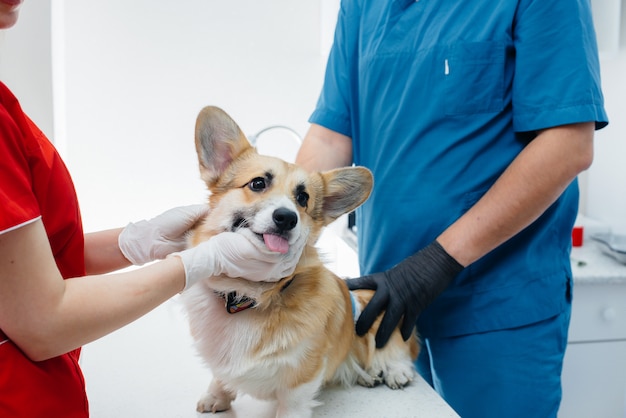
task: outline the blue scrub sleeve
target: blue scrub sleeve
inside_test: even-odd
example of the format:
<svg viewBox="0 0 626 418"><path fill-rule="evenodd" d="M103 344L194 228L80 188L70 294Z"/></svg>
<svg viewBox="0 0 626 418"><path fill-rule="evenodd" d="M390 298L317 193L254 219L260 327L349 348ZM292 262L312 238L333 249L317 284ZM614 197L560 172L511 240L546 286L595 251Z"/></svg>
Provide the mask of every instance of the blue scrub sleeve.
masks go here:
<svg viewBox="0 0 626 418"><path fill-rule="evenodd" d="M589 0L564 1L560 0L521 0L514 28L516 61L515 76L513 87L513 99L514 129L519 132L532 131L575 122L595 121L598 129L607 125L608 119L603 107L603 97L600 88L600 70L596 40Z"/></svg>

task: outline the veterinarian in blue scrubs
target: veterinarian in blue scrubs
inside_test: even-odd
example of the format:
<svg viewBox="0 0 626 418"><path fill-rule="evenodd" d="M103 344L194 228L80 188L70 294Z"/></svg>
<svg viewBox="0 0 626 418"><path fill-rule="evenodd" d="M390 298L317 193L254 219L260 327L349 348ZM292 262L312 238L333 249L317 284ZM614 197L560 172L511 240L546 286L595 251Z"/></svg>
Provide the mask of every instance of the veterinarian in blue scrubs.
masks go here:
<svg viewBox="0 0 626 418"><path fill-rule="evenodd" d="M399 323L406 339L415 322L424 343L417 364L420 373L462 417L555 417L562 397L560 377L571 310L572 278L570 263L571 230L577 213L579 195L576 176L592 163L594 130L604 127L608 120L603 106L597 48L589 0L448 1L412 0L343 0L322 91L297 161L312 171L353 164L370 167L376 180L372 196L357 212L359 258L362 277L349 280L350 288L376 288L376 295L357 323L357 333L364 334L382 308L387 310L376 339L379 346L384 345L392 329Z"/></svg>

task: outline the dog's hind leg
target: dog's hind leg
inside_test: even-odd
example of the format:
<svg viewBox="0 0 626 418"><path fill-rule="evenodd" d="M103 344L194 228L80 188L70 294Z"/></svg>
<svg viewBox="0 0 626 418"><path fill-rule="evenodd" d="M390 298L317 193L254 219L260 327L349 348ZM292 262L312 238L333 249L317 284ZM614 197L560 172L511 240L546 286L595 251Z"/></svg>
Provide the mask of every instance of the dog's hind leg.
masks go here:
<svg viewBox="0 0 626 418"><path fill-rule="evenodd" d="M388 343L385 347L375 350L370 366L366 370L371 376L380 378L386 385L392 389L399 389L409 384L414 378L416 374L414 366L414 360L417 356L419 349L416 334L412 335L408 341L404 342L398 330L395 330L391 338L396 340L392 343Z"/></svg>
<svg viewBox="0 0 626 418"><path fill-rule="evenodd" d="M214 413L230 409L231 403L236 397L236 392L233 392L227 389L223 386L222 382L214 378L211 383L207 391L197 403L197 412L210 412Z"/></svg>

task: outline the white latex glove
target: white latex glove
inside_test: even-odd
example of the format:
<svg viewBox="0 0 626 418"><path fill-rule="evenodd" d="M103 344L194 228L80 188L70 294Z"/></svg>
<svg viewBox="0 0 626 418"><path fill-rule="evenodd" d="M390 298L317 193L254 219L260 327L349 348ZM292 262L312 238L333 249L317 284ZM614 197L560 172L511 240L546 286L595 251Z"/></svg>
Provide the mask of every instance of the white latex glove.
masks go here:
<svg viewBox="0 0 626 418"><path fill-rule="evenodd" d="M208 213L208 207L204 205L191 205L171 209L149 220L144 220L134 223L129 223L121 232L118 239L118 245L124 256L134 265L142 265L148 262L164 258L171 253L185 249L186 245L186 232L196 223Z"/></svg>
<svg viewBox="0 0 626 418"><path fill-rule="evenodd" d="M184 266L186 278L185 290L200 280L224 274L230 277L239 277L254 281L266 281L273 282L289 275L294 271L298 260L300 251L290 251L285 254L270 251L256 238L248 239L241 233L225 232L217 235L195 247L172 255L181 258Z"/></svg>

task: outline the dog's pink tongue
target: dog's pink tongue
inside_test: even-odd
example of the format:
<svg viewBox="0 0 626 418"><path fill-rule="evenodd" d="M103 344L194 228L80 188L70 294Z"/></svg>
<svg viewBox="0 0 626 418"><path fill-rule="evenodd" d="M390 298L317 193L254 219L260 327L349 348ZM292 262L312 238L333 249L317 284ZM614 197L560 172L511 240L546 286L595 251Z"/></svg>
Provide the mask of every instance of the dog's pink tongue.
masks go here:
<svg viewBox="0 0 626 418"><path fill-rule="evenodd" d="M265 244L270 251L277 252L283 254L287 253L289 248L289 244L287 240L277 235L269 234L263 234Z"/></svg>

